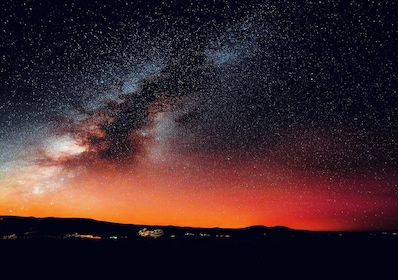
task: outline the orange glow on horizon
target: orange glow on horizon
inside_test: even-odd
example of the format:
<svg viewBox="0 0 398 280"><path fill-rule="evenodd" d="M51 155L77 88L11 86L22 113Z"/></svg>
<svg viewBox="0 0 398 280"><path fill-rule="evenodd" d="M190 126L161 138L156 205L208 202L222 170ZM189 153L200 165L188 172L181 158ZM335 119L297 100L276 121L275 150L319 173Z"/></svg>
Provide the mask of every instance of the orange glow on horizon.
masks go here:
<svg viewBox="0 0 398 280"><path fill-rule="evenodd" d="M371 196L349 192L349 184L355 184L354 180L336 178L332 180L326 177L305 175L305 173L281 168L271 167L266 164L247 162L243 163L221 160L219 156L190 157L180 155L173 158L173 162L149 162L143 161L130 169L119 170L111 165L99 165L79 170L59 170L54 167L32 167L19 171L2 181L8 185L0 198L0 214L45 217L81 217L114 222L135 224L238 228L254 225L276 226L281 225L296 229L319 230L354 230L363 228L372 222L372 214L383 207L397 211L389 205L383 205L381 201L384 197ZM344 193L336 188L347 189Z"/></svg>

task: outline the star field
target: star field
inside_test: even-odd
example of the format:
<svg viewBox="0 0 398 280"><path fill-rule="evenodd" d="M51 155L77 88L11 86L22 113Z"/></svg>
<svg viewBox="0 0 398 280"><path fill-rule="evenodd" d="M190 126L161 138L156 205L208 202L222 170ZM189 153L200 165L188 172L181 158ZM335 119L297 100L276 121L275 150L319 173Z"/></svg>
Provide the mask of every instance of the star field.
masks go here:
<svg viewBox="0 0 398 280"><path fill-rule="evenodd" d="M299 229L334 230L373 230L398 229L398 165L396 39L396 21L393 2L353 1L341 3L330 1L310 1L287 3L280 1L118 1L31 1L3 1L0 5L0 61L0 215L86 217L116 222L167 225L240 227L257 224L286 226Z"/></svg>

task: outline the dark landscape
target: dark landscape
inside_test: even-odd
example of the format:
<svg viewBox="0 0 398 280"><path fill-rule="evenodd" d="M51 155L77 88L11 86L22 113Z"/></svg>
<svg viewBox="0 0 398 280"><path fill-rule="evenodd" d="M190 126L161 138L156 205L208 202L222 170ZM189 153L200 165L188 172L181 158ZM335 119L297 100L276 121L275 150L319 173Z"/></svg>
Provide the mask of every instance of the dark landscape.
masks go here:
<svg viewBox="0 0 398 280"><path fill-rule="evenodd" d="M45 218L2 216L0 220L0 238L1 262L3 268L20 267L24 269L12 269L15 275L51 275L55 270L58 275L68 276L91 277L108 273L117 278L125 273L143 272L150 279L158 275L186 276L187 278L216 279L237 275L254 276L260 273L265 276L272 272L280 276L289 275L349 276L357 277L361 275L379 277L393 272L397 262L398 233L394 231L372 232L343 232L295 230L285 227L275 227L255 226L237 229L219 228L200 228L165 226L155 226L109 223L90 219L58 218Z"/></svg>

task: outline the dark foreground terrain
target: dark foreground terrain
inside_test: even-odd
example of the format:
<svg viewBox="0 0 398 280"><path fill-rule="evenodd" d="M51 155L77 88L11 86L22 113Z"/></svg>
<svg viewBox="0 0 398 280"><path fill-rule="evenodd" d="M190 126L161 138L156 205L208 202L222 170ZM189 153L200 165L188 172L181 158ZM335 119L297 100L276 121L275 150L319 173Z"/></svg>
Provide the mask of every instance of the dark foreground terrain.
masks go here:
<svg viewBox="0 0 398 280"><path fill-rule="evenodd" d="M282 227L265 227L259 226L240 229L213 229L170 227L147 227L136 225L121 225L81 219L44 219L13 217L0 217L0 268L9 279L39 278L56 279L135 279L140 278L153 279L159 277L185 279L246 279L254 277L262 279L310 278L325 279L373 279L396 276L398 265L398 237L395 232L363 232L359 233L298 231Z"/></svg>

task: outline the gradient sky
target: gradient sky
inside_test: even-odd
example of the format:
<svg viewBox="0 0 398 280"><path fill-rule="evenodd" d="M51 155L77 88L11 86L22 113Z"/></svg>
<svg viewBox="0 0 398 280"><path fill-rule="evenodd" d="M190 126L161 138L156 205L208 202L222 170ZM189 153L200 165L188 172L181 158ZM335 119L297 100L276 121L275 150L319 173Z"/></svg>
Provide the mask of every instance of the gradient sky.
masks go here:
<svg viewBox="0 0 398 280"><path fill-rule="evenodd" d="M285 226L297 229L320 230L398 230L398 108L396 50L397 31L394 5L387 1L232 1L103 1L48 1L40 0L12 1L1 1L0 24L0 215L82 217L122 223L208 227L243 227L252 225Z"/></svg>

